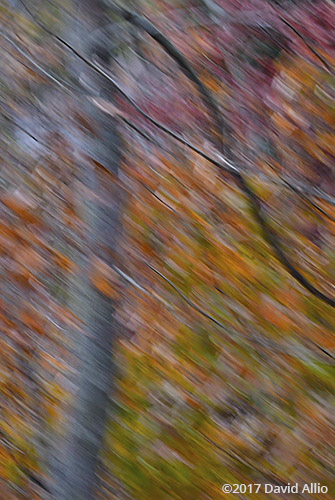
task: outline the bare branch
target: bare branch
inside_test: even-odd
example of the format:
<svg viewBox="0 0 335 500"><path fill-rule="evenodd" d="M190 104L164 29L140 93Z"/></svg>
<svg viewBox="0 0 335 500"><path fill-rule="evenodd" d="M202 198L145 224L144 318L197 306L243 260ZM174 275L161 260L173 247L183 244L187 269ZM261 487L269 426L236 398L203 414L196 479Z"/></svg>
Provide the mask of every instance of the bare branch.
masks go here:
<svg viewBox="0 0 335 500"><path fill-rule="evenodd" d="M152 266L149 264L147 264L148 267L157 274L171 286L182 298L187 304L203 316L211 321L216 325L227 332L229 332L229 328L212 316L203 310L193 302L186 297L171 281L156 269Z"/></svg>
<svg viewBox="0 0 335 500"><path fill-rule="evenodd" d="M222 142L222 135L224 129L227 133L228 128L227 124L224 123L218 104L207 87L202 83L197 74L188 61L170 40L164 35L151 23L147 19L120 6L113 3L111 6L114 12L127 21L144 31L158 43L173 60L175 60L183 72L197 87L213 117L219 136L220 145Z"/></svg>
<svg viewBox="0 0 335 500"><path fill-rule="evenodd" d="M237 184L246 195L249 200L255 218L263 232L264 238L272 248L278 259L293 278L308 291L319 299L335 309L335 298L329 296L316 288L293 264L284 251L279 240L269 224L267 217L260 201L240 172L234 165L219 154L219 160L215 160L177 134L166 128L166 127L144 113L138 105L134 107L152 123L186 146L232 176ZM193 76L192 69L187 61L163 35L150 23L145 19L124 9L113 4L113 9L125 19L143 29L159 43L165 48L165 49L179 64L192 81L197 81L197 76ZM19 0L25 9L40 27L52 37L73 53L81 60L96 72L103 76L121 91L122 95L127 96L108 74L81 54L67 42L44 26L26 6L23 0ZM215 102L208 105L213 112L219 109ZM129 98L126 99L134 105L135 103ZM213 100L211 95L209 101Z"/></svg>
<svg viewBox="0 0 335 500"><path fill-rule="evenodd" d="M72 168L72 165L64 159L57 153L46 143L43 140L39 139L35 136L28 130L19 124L13 119L9 116L3 112L1 112L1 116L2 116L20 130L32 139L38 144L42 146L54 155L66 165Z"/></svg>
<svg viewBox="0 0 335 500"><path fill-rule="evenodd" d="M230 174L248 198L255 218L262 230L265 239L274 251L278 259L293 278L297 281L306 289L315 296L332 307L335 307L335 299L318 290L292 263L285 253L276 235L269 224L264 208L262 208L261 203L257 196L250 187L248 183L239 170L230 162L220 155L218 155L218 160L213 158L178 134L172 131L159 122L158 122L144 112L130 97L126 96L125 92L114 82L114 83L131 104L145 117L152 123L169 135L183 144L222 170Z"/></svg>
<svg viewBox="0 0 335 500"><path fill-rule="evenodd" d="M232 330L195 304L194 302L189 299L180 291L178 287L159 271L149 264L145 264L154 272L159 275L162 279L168 283L170 287L174 289L179 296L193 309L203 316L208 319L231 336ZM284 348L277 343L270 341L269 343L267 340L255 337L255 335L243 333L243 338L253 343L260 345L265 349L270 350L283 354L287 354L298 359L300 359L292 350ZM314 346L320 350L325 354L332 359L335 359L333 355L325 349L317 344L313 342L311 342ZM226 295L220 288L215 287L221 294ZM234 313L235 318L241 325L239 317L238 319ZM243 331L247 331L244 324L243 326Z"/></svg>
<svg viewBox="0 0 335 500"><path fill-rule="evenodd" d="M326 69L326 70L331 73L335 73L333 69L324 57L316 50L312 47L312 46L302 34L292 25L285 19L281 17L280 16L280 20L290 29L304 42L306 46L322 64Z"/></svg>
<svg viewBox="0 0 335 500"><path fill-rule="evenodd" d="M45 76L53 82L55 83L65 90L76 91L77 89L73 86L64 80L59 77L55 77L49 72L40 66L32 57L22 50L20 46L16 43L8 36L4 33L0 31L0 35L9 43L13 46L16 51L26 59L37 69L39 73Z"/></svg>
<svg viewBox="0 0 335 500"><path fill-rule="evenodd" d="M270 226L266 215L256 194L252 190L245 179L239 174L238 182L241 188L247 196L250 202L255 218L262 229L263 233L265 239L272 248L277 256L278 259L293 278L312 294L330 306L335 308L335 299L318 290L292 263L283 250L281 244L276 235Z"/></svg>
<svg viewBox="0 0 335 500"><path fill-rule="evenodd" d="M284 178L280 177L282 184L286 186L290 189L305 201L305 203L309 204L323 215L333 222L335 222L335 218L332 216L316 203L307 196L303 189L299 188L301 187L296 186Z"/></svg>

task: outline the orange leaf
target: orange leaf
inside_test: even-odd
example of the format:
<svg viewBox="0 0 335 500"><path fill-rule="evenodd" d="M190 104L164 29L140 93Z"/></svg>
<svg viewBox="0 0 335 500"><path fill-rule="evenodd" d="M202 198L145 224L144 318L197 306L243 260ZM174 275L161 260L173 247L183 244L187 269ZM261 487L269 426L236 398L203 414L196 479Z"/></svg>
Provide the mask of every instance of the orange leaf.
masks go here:
<svg viewBox="0 0 335 500"><path fill-rule="evenodd" d="M101 292L105 295L111 298L117 298L119 294L119 281L117 273L112 269L105 263L100 259L95 259L91 275L91 280L94 286Z"/></svg>
<svg viewBox="0 0 335 500"><path fill-rule="evenodd" d="M29 222L35 222L38 220L37 211L38 206L33 198L21 189L17 188L16 190L5 194L2 199L2 202L16 214L26 221Z"/></svg>

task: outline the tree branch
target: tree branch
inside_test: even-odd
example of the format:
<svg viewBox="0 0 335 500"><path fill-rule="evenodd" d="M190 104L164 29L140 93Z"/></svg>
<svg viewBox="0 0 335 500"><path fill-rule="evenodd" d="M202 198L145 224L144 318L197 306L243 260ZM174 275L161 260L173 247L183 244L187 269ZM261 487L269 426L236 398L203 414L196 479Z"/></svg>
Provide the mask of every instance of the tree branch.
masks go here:
<svg viewBox="0 0 335 500"><path fill-rule="evenodd" d="M287 256L282 248L281 244L276 235L270 226L266 215L260 201L238 169L230 162L220 155L218 155L219 160L216 160L178 134L169 129L148 115L114 82L118 89L136 109L138 111L153 124L169 135L201 156L220 169L230 174L248 198L255 218L262 230L264 238L273 249L278 259L286 269L292 277L311 293L322 301L335 308L335 299L325 294L319 290L297 269Z"/></svg>
<svg viewBox="0 0 335 500"><path fill-rule="evenodd" d="M148 263L147 266L169 284L186 303L200 314L211 321L216 325L227 332L229 332L229 328L215 318L213 317L205 311L203 310L193 302L186 297L171 281L156 269Z"/></svg>
<svg viewBox="0 0 335 500"><path fill-rule="evenodd" d="M292 25L285 19L283 17L279 17L280 20L291 30L303 41L306 46L322 64L326 69L329 72L334 74L334 70L333 69L327 61L318 51L314 49L303 35Z"/></svg>
<svg viewBox="0 0 335 500"><path fill-rule="evenodd" d="M231 330L226 326L208 313L202 309L184 295L178 287L173 283L165 276L151 265L146 263L146 264L151 270L157 274L173 288L180 297L192 308L207 319L208 319L231 336ZM253 335L243 333L243 338L253 343L260 345L264 348L270 350L283 354L287 354L298 359L301 359L297 355L293 353L288 349L283 349L278 343L272 342L268 342L263 339L258 339ZM335 359L333 355L325 349L316 343L311 341L312 344L326 355L332 359ZM226 295L220 288L215 287L221 294ZM241 324L239 320L234 313L235 319ZM245 332L247 331L244 324L242 326Z"/></svg>
<svg viewBox="0 0 335 500"><path fill-rule="evenodd" d="M219 137L220 145L222 142L222 138L223 130L227 131L229 127L224 122L219 107L208 88L203 84L197 74L188 61L170 40L164 35L151 23L145 18L118 5L113 2L111 5L112 10L121 17L126 20L131 24L143 30L160 45L161 45L167 54L176 62L183 72L197 87L213 117Z"/></svg>
<svg viewBox="0 0 335 500"><path fill-rule="evenodd" d="M279 178L282 184L290 189L305 201L306 204L309 204L323 215L333 222L335 222L335 218L332 216L322 208L316 203L307 196L303 189L299 187L294 185L283 177L280 176ZM270 168L274 169L269 163Z"/></svg>
<svg viewBox="0 0 335 500"><path fill-rule="evenodd" d="M218 155L220 159L216 160L210 157L198 148L192 145L183 138L144 113L138 105L134 107L153 124L212 163L232 176L237 184L245 194L249 200L255 219L262 230L265 239L273 250L279 261L294 279L302 286L312 294L322 301L334 308L335 308L335 298L331 297L319 290L298 270L287 256L282 248L281 244L276 235L270 226L266 215L260 201L240 172L232 163L225 159L222 155ZM165 49L179 64L192 81L197 81L197 75L194 80L192 69L187 61L161 33L150 23L141 17L113 4L113 9L125 19L142 28L151 36L162 45ZM69 50L91 68L116 86L116 82L104 71L90 61L76 50L67 42L44 26L26 6L23 0L18 0L28 13L43 30ZM213 113L218 109L215 101L208 104ZM126 93L117 86L122 95L126 96ZM126 99L134 105L134 103L131 98ZM206 90L205 95L210 95ZM210 96L210 102L214 99Z"/></svg>
<svg viewBox="0 0 335 500"><path fill-rule="evenodd" d="M16 43L8 36L4 33L0 31L0 34L15 50L32 64L37 70L41 74L49 79L54 83L55 83L65 90L76 91L77 89L73 86L64 80L57 76L57 78L38 64L32 57L22 50L20 46ZM20 61L22 65L22 62Z"/></svg>

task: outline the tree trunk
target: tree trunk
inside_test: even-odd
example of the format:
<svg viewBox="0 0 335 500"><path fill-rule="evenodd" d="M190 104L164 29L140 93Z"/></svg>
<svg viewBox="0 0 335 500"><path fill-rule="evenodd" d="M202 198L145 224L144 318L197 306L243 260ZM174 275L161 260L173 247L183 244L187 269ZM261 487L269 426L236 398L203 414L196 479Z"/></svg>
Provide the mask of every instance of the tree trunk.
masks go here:
<svg viewBox="0 0 335 500"><path fill-rule="evenodd" d="M112 299L97 289L92 282L94 259L99 259L109 266L113 265L114 257L120 235L120 220L122 211L121 194L111 178L99 170L99 163L116 177L120 166L120 146L115 120L96 108L86 96L81 101L81 112L94 131L82 133L77 144L80 161L79 186L76 193L78 212L85 228L86 236L75 258L79 271L73 281L70 292L73 310L83 323L83 328L73 336L79 360L79 367L74 382L75 391L73 409L67 423L66 443L60 446L52 475L55 481L54 496L57 500L90 500L94 498L98 487L98 471L100 455L106 423L108 404L113 385L113 377L115 373L113 366L113 352L117 331L117 323L113 316L115 304ZM92 0L83 0L78 6L86 22L78 22L78 28L70 27L66 38L90 60L95 53L106 60L107 56L101 34L100 28L108 23L104 16L105 10L103 2ZM96 95L106 95L113 101L113 92L106 86L106 82L83 64L74 61L69 63L72 72L76 73L76 78L89 83L90 92Z"/></svg>

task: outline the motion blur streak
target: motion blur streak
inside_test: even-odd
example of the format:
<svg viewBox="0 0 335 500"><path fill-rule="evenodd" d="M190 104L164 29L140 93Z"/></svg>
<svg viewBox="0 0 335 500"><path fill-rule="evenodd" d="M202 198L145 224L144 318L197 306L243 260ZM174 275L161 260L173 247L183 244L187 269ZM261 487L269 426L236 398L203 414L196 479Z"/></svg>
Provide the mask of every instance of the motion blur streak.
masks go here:
<svg viewBox="0 0 335 500"><path fill-rule="evenodd" d="M317 500L335 499L334 442L335 364L335 243L335 4L321 0L87 0L1 0L0 11L0 500L219 500L225 498L261 499L312 494Z"/></svg>

